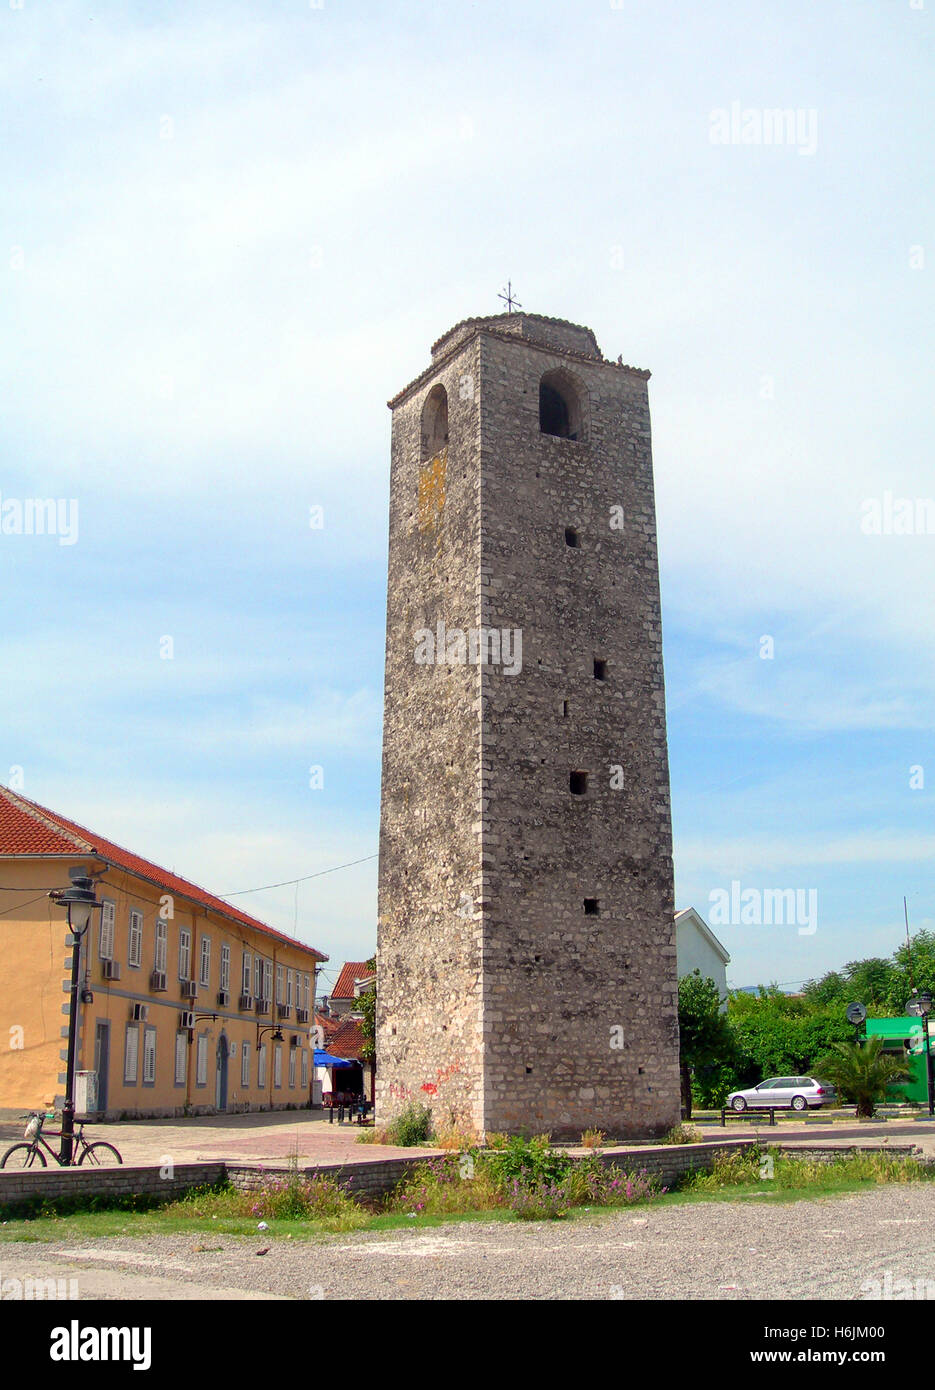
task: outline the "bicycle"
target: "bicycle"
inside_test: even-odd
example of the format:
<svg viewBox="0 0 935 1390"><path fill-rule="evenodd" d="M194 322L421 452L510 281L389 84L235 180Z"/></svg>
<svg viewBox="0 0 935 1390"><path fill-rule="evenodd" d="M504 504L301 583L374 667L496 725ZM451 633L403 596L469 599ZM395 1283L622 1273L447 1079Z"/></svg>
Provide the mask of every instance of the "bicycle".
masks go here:
<svg viewBox="0 0 935 1390"><path fill-rule="evenodd" d="M44 1120L51 1117L36 1112L30 1115L24 1136L26 1142L20 1142L10 1147L0 1159L0 1169L24 1170L48 1167L46 1153L50 1155L59 1166L69 1166L47 1141L46 1136L61 1138L62 1131L43 1131ZM116 1147L109 1143L101 1140L90 1141L84 1137L84 1122L80 1122L73 1135L71 1166L113 1166L122 1164L122 1157Z"/></svg>

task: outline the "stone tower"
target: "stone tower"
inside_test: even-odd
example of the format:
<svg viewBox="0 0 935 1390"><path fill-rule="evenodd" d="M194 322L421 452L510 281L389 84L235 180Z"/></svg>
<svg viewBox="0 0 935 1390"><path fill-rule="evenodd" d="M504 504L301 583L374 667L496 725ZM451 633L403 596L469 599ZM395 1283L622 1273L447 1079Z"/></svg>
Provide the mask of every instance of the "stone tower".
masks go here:
<svg viewBox="0 0 935 1390"><path fill-rule="evenodd" d="M618 1137L658 1135L679 1120L677 993L669 789L647 372L605 360L589 328L522 312L462 321L434 343L431 365L393 399L387 632L379 883L377 1062L377 1115L386 1122L411 1098L432 1104L439 1125L451 1121L483 1131L533 1132L573 1138L591 1126Z"/></svg>

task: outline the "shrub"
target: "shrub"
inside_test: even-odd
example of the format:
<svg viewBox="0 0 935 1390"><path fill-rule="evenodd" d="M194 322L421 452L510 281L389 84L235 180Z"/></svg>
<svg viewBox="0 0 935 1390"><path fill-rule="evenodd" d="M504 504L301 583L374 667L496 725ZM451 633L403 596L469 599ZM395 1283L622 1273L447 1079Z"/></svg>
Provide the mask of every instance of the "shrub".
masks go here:
<svg viewBox="0 0 935 1390"><path fill-rule="evenodd" d="M420 1163L399 1183L387 1203L387 1210L433 1215L497 1209L505 1204L503 1196L492 1180L489 1173L476 1164L473 1153L449 1154Z"/></svg>
<svg viewBox="0 0 935 1390"><path fill-rule="evenodd" d="M506 1192L516 1179L526 1186L533 1187L543 1183L552 1186L563 1183L574 1163L569 1154L550 1150L547 1136L541 1135L533 1138L512 1137L478 1154L478 1163L490 1173L494 1182Z"/></svg>
<svg viewBox="0 0 935 1390"><path fill-rule="evenodd" d="M374 1126L361 1129L361 1131L356 1137L356 1142L364 1144L386 1144L390 1142L388 1138L386 1129Z"/></svg>
<svg viewBox="0 0 935 1390"><path fill-rule="evenodd" d="M673 1127L666 1133L661 1142L670 1145L676 1145L703 1142L704 1136L701 1130L696 1126L691 1124L680 1124Z"/></svg>
<svg viewBox="0 0 935 1390"><path fill-rule="evenodd" d="M658 1178L644 1169L629 1174L617 1166L585 1161L575 1165L568 1177L566 1187L572 1206L608 1206L631 1205L649 1201L665 1192L665 1187L660 1186Z"/></svg>
<svg viewBox="0 0 935 1390"><path fill-rule="evenodd" d="M477 1144L477 1136L475 1130L452 1120L442 1125L436 1126L432 1141L436 1146L443 1149L465 1151L473 1149Z"/></svg>
<svg viewBox="0 0 935 1390"><path fill-rule="evenodd" d="M586 1148L598 1150L603 1147L606 1136L605 1132L598 1129L589 1129L584 1131L581 1137L581 1145Z"/></svg>
<svg viewBox="0 0 935 1390"><path fill-rule="evenodd" d="M517 1217L524 1220L558 1219L566 1215L572 1204L566 1183L551 1183L546 1180L513 1178L507 1196L507 1204Z"/></svg>
<svg viewBox="0 0 935 1390"><path fill-rule="evenodd" d="M410 1147L426 1142L432 1133L432 1113L430 1108L412 1100L386 1128L386 1142L392 1145Z"/></svg>

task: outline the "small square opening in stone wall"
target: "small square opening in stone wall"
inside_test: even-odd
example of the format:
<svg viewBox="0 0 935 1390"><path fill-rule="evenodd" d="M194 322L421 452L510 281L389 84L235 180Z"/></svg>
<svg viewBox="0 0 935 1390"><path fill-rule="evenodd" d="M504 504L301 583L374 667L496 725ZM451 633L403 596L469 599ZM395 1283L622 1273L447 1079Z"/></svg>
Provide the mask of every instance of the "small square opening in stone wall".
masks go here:
<svg viewBox="0 0 935 1390"><path fill-rule="evenodd" d="M566 545L572 548L578 548L580 545L580 539L579 534L575 528L571 527L566 527L564 532Z"/></svg>
<svg viewBox="0 0 935 1390"><path fill-rule="evenodd" d="M602 681L606 680L606 661L598 658L594 658L593 667L593 673L596 680Z"/></svg>
<svg viewBox="0 0 935 1390"><path fill-rule="evenodd" d="M595 898L584 898L584 911L586 915L599 915L599 900Z"/></svg>
<svg viewBox="0 0 935 1390"><path fill-rule="evenodd" d="M588 774L584 771L571 771L569 775L569 787L572 794L582 796L586 794L587 790Z"/></svg>

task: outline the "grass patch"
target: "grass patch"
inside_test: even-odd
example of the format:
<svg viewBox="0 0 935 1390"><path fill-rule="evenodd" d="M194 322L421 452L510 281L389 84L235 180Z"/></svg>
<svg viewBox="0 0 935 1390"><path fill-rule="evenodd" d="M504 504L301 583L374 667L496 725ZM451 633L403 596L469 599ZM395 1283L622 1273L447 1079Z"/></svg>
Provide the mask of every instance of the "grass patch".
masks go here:
<svg viewBox="0 0 935 1390"><path fill-rule="evenodd" d="M930 1182L935 1180L935 1166L909 1157L901 1157L878 1152L858 1152L822 1160L781 1153L764 1145L742 1150L725 1150L716 1154L710 1172L693 1172L683 1175L675 1189L681 1195L714 1195L719 1197L748 1193L750 1188L762 1188L764 1193L790 1191L820 1195L827 1192L850 1190L863 1186L899 1183Z"/></svg>
<svg viewBox="0 0 935 1390"><path fill-rule="evenodd" d="M307 1177L293 1168L285 1175L271 1176L261 1189L241 1192L228 1184L198 1188L172 1200L83 1198L47 1203L0 1223L0 1242L45 1242L77 1238L144 1237L148 1235L235 1237L251 1241L314 1240L356 1231L386 1231L459 1222L597 1218L624 1207L716 1201L770 1204L858 1192L884 1185L935 1181L935 1165L878 1152L856 1153L823 1161L786 1154L763 1146L717 1153L712 1171L687 1173L668 1193L644 1172L625 1172L590 1155L579 1161L552 1149L542 1135L536 1140L503 1139L492 1149L449 1153L420 1162L385 1200L379 1203L353 1199L344 1185L325 1178ZM222 1248L208 1243L195 1248L206 1251Z"/></svg>

